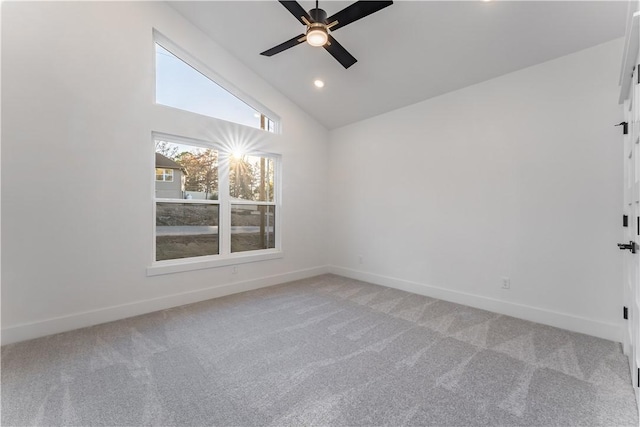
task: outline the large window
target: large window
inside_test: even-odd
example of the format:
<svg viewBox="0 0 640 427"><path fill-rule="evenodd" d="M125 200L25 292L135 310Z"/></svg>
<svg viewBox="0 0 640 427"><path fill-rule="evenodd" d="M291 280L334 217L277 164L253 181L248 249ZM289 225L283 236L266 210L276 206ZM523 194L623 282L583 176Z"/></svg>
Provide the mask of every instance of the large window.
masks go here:
<svg viewBox="0 0 640 427"><path fill-rule="evenodd" d="M254 108L212 80L207 74L207 70L198 70L171 52L169 48L156 42L156 103L204 115L276 133L276 123L269 113L263 108ZM163 41L165 45L170 46L171 42Z"/></svg>
<svg viewBox="0 0 640 427"><path fill-rule="evenodd" d="M201 61L154 30L155 76L155 112L159 113L155 126L162 128L163 133L152 133L155 150L153 217L153 264L147 268L147 275L153 275L281 258L279 187L279 156L258 151L256 147L266 147L273 134L281 130L278 116L250 96L232 85Z"/></svg>
<svg viewBox="0 0 640 427"><path fill-rule="evenodd" d="M278 249L278 237L276 223L277 213L278 156L258 153L230 153L213 143L155 135L155 162L171 163L177 166L172 170L172 181L159 180L156 167L155 228L155 262L163 262L174 260L207 257L230 257L234 254Z"/></svg>

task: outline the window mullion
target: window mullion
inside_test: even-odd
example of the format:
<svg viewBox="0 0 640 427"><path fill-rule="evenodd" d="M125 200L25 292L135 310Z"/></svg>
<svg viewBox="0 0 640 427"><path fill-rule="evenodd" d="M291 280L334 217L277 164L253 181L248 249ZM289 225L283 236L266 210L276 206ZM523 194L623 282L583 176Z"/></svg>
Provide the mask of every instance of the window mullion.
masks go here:
<svg viewBox="0 0 640 427"><path fill-rule="evenodd" d="M219 221L220 225L219 229L220 255L231 254L231 209L229 189L229 156L223 155L219 156L218 163L219 168L218 187L220 206Z"/></svg>

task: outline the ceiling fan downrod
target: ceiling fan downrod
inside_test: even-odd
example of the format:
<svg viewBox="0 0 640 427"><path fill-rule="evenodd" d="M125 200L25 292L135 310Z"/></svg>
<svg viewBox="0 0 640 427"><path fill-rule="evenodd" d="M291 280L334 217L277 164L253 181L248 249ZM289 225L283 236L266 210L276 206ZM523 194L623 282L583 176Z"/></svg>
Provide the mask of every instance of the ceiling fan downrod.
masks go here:
<svg viewBox="0 0 640 427"><path fill-rule="evenodd" d="M319 8L318 4L318 0L316 0L316 6L315 8L310 10L309 14L312 19L314 23L321 23L326 24L327 15L325 11L324 10Z"/></svg>

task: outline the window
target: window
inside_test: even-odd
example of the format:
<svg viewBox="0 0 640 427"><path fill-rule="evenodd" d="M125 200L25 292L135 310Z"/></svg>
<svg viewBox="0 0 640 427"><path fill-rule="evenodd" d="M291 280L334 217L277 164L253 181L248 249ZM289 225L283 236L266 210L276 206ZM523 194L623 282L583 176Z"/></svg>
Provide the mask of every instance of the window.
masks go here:
<svg viewBox="0 0 640 427"><path fill-rule="evenodd" d="M169 47L176 52L180 50L170 42L163 40L161 44L156 42L156 103L264 130L274 133L276 132L276 124L271 113L267 112L263 107L254 108L234 94L217 83L209 76L214 73L207 72L203 66L199 70L171 52ZM163 37L156 35L156 39ZM187 56L184 52L181 56Z"/></svg>
<svg viewBox="0 0 640 427"><path fill-rule="evenodd" d="M230 156L229 163L229 189L231 204L231 252L240 252L261 249L275 248L275 211L274 188L274 160L268 157L245 155L235 153Z"/></svg>
<svg viewBox="0 0 640 427"><path fill-rule="evenodd" d="M218 151L212 148L185 144L159 139L155 139L155 155L156 167L158 162L171 162L177 165L179 169L169 169L172 173L180 174L180 179L175 180L176 184L170 188L159 188L159 176L156 168L155 239L155 261L215 255L219 253L219 216L220 211L218 197Z"/></svg>
<svg viewBox="0 0 640 427"><path fill-rule="evenodd" d="M156 162L171 162L177 166L172 169L156 168L155 227L155 263L179 260L230 258L252 252L278 250L277 219L277 177L278 156L259 153L229 153L220 146L212 143L162 135L154 135ZM169 188L158 188L167 182L165 171L171 171L173 185Z"/></svg>
<svg viewBox="0 0 640 427"><path fill-rule="evenodd" d="M172 182L173 180L173 171L172 169L168 169L156 168L156 181Z"/></svg>
<svg viewBox="0 0 640 427"><path fill-rule="evenodd" d="M167 133L153 133L155 148L155 170L153 210L153 264L147 268L147 275L153 275L273 259L282 257L280 238L279 172L280 160L279 156L245 148L262 144L281 129L278 116L253 99L229 84L205 65L154 30L155 76L155 108L162 117L161 125ZM195 128L187 124L189 114L198 124ZM233 151L236 146L245 147L243 151ZM187 133L192 137L176 136Z"/></svg>

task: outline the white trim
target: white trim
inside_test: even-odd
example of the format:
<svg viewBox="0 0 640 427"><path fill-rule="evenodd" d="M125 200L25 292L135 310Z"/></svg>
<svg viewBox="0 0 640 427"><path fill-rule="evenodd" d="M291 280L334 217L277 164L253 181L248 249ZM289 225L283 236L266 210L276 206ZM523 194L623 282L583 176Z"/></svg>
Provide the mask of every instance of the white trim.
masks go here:
<svg viewBox="0 0 640 427"><path fill-rule="evenodd" d="M225 255L216 255L188 258L184 258L162 261L157 261L146 269L147 276L152 276L204 269L247 263L278 259L284 257L284 253L276 249L267 249L263 250L258 250L232 253Z"/></svg>
<svg viewBox="0 0 640 427"><path fill-rule="evenodd" d="M179 144L195 146L200 148L217 150L219 155L224 149L221 144L216 144L210 141L171 134L162 132L152 131L152 139L155 148L155 141L158 140L165 142L174 143L179 143ZM198 114L194 113L188 112L192 114ZM218 161L220 162L220 157Z"/></svg>
<svg viewBox="0 0 640 427"><path fill-rule="evenodd" d="M150 194L152 195L151 201L152 199L151 221L149 222L151 226L151 239L150 243L152 249L151 260L149 260L149 264L155 262L156 258L156 238L155 234L156 230L156 217L157 213L155 200L156 188L156 184L155 180L150 180L151 186L151 190ZM149 146L152 154L149 155L149 159L155 167L155 136L152 134L151 144Z"/></svg>
<svg viewBox="0 0 640 427"><path fill-rule="evenodd" d="M191 199L182 199L160 198L156 198L153 200L157 203L164 203L187 204L205 204L220 205L220 200Z"/></svg>
<svg viewBox="0 0 640 427"><path fill-rule="evenodd" d="M235 205L255 205L276 206L277 204L276 202L256 201L254 201L246 199L238 199L230 198L230 204Z"/></svg>
<svg viewBox="0 0 640 427"><path fill-rule="evenodd" d="M633 42L631 34L633 31L633 26L634 16L638 11L640 7L640 2L636 1L628 1L628 8L626 16L625 45L623 51L623 57L622 66L620 70L619 85L622 85L626 73L627 73L625 65L627 54L630 50L629 46Z"/></svg>
<svg viewBox="0 0 640 427"><path fill-rule="evenodd" d="M470 294L431 286L415 282L373 274L337 266L330 265L316 267L239 282L231 283L114 306L7 327L1 330L1 344L4 345L139 315L165 309L292 281L329 273L351 278L474 307L527 320L619 342L622 334L620 325L594 321L589 319Z"/></svg>
<svg viewBox="0 0 640 427"><path fill-rule="evenodd" d="M239 282L231 283L175 294L114 306L102 308L44 320L12 326L2 329L1 334L1 344L4 345L77 329L161 310L233 294L324 274L328 272L328 266L316 267Z"/></svg>
<svg viewBox="0 0 640 427"><path fill-rule="evenodd" d="M230 196L229 189L230 185L229 172L229 154L223 157L219 157L218 184L218 196L222 203L220 206L219 229L219 254L231 254L231 227Z"/></svg>
<svg viewBox="0 0 640 427"><path fill-rule="evenodd" d="M622 337L622 329L621 324L607 323L572 315L486 297L432 286L426 284L385 276L365 272L338 266L330 265L329 269L331 273L342 276L418 294L465 305L542 324L548 325L613 341L620 342Z"/></svg>
<svg viewBox="0 0 640 427"><path fill-rule="evenodd" d="M639 26L640 12L635 12L632 15L627 25L627 30L625 40L625 46L624 50L619 84L621 87L619 98L619 104L622 104L629 96L629 89L632 83L633 77L633 69L636 67L640 35Z"/></svg>

